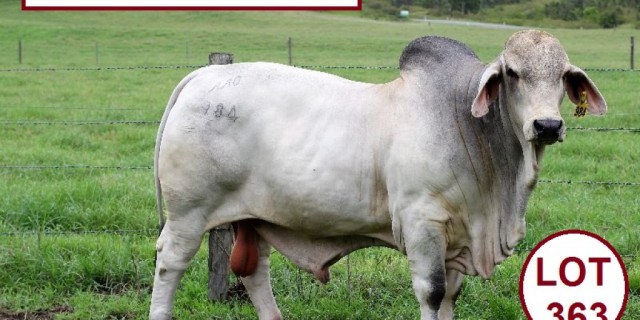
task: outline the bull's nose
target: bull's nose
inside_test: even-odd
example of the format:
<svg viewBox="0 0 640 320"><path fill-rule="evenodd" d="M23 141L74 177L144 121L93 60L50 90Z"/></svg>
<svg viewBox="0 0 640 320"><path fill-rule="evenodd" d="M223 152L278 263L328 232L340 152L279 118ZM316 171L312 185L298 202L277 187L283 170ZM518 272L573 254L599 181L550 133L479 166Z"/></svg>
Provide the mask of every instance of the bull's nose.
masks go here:
<svg viewBox="0 0 640 320"><path fill-rule="evenodd" d="M534 120L533 125L535 134L538 141L547 144L551 144L557 142L562 132L563 126L563 120Z"/></svg>

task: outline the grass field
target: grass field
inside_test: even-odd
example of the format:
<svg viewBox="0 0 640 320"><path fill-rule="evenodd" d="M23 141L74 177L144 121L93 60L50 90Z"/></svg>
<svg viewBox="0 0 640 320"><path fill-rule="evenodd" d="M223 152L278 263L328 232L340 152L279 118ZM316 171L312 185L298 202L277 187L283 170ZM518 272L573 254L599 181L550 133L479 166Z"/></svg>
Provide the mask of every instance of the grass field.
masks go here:
<svg viewBox="0 0 640 320"><path fill-rule="evenodd" d="M139 66L205 65L209 51L233 52L236 62L252 61L288 62L286 39L293 38L293 62L297 65L395 66L404 46L419 35L434 34L457 38L472 47L484 61L493 60L512 31L449 26L411 22L386 22L363 20L356 14L317 12L21 12L18 1L0 0L0 215L0 319L34 318L39 314L54 314L56 319L146 319L152 280L156 221L152 166L156 124L74 124L70 121L159 121L174 85L193 68L144 69ZM640 319L640 185L541 182L533 195L527 214L528 231L518 253L501 265L490 281L468 278L457 306L457 319L525 319L518 298L518 276L529 249L546 236L562 229L578 228L596 232L612 243L624 257L631 285L630 299L624 319ZM286 319L417 319L418 306L413 295L406 258L388 249L367 249L355 253L332 268L332 282L321 286L277 254L272 255L272 273L275 295ZM553 181L640 182L640 137L636 132L579 130L569 130L566 142L547 148L540 179ZM573 119L571 103L565 101L563 112L570 128L636 128L640 122L640 72L594 71L589 73L609 102L609 116ZM636 30L550 30L564 45L573 63L584 68L628 68L628 39ZM177 290L176 319L250 319L255 317L252 306L238 298L224 305L206 301L206 251L203 247ZM359 81L384 82L397 77L397 70L320 69ZM131 69L103 70L27 71L34 68L85 69L110 66L135 67ZM22 40L22 64L18 64L18 42Z"/></svg>

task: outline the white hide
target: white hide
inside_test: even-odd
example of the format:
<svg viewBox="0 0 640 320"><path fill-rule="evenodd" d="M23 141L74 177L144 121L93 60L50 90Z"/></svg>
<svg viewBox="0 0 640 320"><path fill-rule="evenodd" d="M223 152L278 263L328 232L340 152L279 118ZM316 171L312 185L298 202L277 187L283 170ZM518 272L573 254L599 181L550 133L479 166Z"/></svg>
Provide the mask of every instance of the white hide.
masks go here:
<svg viewBox="0 0 640 320"><path fill-rule="evenodd" d="M588 90L593 113L605 113L606 103L585 72L569 64L563 49L550 35L535 30L514 34L502 55L487 67L468 48L450 39L429 36L415 40L402 54L400 78L385 84L360 83L323 73L269 63L245 63L201 68L185 78L174 91L158 134L156 166L158 183L167 206L167 223L158 241L158 259L150 315L150 319L169 319L178 280L198 247L203 232L221 224L248 219L259 222L254 226L259 235L260 257L257 273L247 278L249 294L261 320L281 318L269 285L268 260L270 244L321 280L328 280L328 267L339 258L358 248L384 244L406 253L411 264L414 289L420 305L422 319L452 319L454 301L464 274L490 277L496 265L512 253L525 231L524 216L528 197L535 184L546 141L538 143L533 125L536 120L561 120L559 106L566 88L573 100L576 92ZM556 139L564 138L564 126Z"/></svg>

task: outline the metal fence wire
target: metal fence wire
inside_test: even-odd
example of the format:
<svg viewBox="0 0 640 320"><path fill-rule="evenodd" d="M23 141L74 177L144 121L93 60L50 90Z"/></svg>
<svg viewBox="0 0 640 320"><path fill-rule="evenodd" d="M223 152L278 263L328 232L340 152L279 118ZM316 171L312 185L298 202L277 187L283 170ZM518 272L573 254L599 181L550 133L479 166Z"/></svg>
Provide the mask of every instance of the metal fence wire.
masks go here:
<svg viewBox="0 0 640 320"><path fill-rule="evenodd" d="M90 165L78 164L59 164L57 165L0 165L0 170L31 170L35 171L40 170L107 170L153 170L153 165L131 165L109 166ZM636 187L640 186L640 182L608 181L571 180L545 179L538 179L538 183L559 184L587 185L596 186L625 186Z"/></svg>
<svg viewBox="0 0 640 320"><path fill-rule="evenodd" d="M167 65L145 66L126 66L82 67L40 67L32 68L24 67L0 69L0 72L63 72L86 71L116 71L149 70L178 69L196 69L208 66L206 65L198 65L190 64L188 65ZM395 70L399 69L399 66L352 66L344 65L338 66L316 65L292 65L295 67L306 69L324 69L365 70ZM589 72L639 72L640 69L612 68L583 68L584 71Z"/></svg>
<svg viewBox="0 0 640 320"><path fill-rule="evenodd" d="M108 120L92 120L70 121L41 121L19 120L0 120L0 126L19 126L42 125L46 125L51 126L55 125L70 126L97 125L159 125L160 121L158 120L116 120L112 121ZM567 127L566 129L570 131L591 131L604 132L609 131L632 132L640 132L640 128L630 128L620 127L616 128L600 127Z"/></svg>
<svg viewBox="0 0 640 320"><path fill-rule="evenodd" d="M74 67L52 68L22 68L0 69L0 73L17 72L85 72L152 70L173 69L196 69L207 65L162 65L158 66L121 66L99 67ZM69 164L34 165L30 164L0 164L0 170L29 170L33 171L44 170L153 170L153 165L103 165ZM160 120L124 120L116 121L94 120L70 121L42 121L20 120L0 120L0 126L80 126L103 125L158 125ZM578 185L613 187L640 187L640 182L571 180L545 179L539 179L538 183ZM395 66L334 66L312 65L298 65L297 67L307 69L349 69L372 70L382 70L399 69ZM628 132L633 133L640 132L640 128L632 128L620 127L616 128L594 127L570 127L566 130L577 131L606 132ZM585 68L584 71L601 72L631 72L640 71L636 69L604 68ZM125 230L114 232L105 231L104 233L148 233L150 230ZM37 107L37 108L60 109L90 109L86 107ZM131 108L117 108L112 110L144 110ZM0 108L21 108L17 106L0 106ZM55 232L46 232L46 234L58 234ZM629 115L629 113L620 113L619 115ZM10 232L1 235L14 234ZM97 231L94 233L103 233L102 231ZM95 232L82 232L86 234Z"/></svg>

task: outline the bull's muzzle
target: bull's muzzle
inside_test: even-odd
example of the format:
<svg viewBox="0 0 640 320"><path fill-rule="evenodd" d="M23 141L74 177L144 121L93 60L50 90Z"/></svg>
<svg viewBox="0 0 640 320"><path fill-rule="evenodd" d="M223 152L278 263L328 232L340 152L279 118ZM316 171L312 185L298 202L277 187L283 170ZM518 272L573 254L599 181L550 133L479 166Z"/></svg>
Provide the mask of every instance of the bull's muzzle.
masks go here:
<svg viewBox="0 0 640 320"><path fill-rule="evenodd" d="M562 141L564 137L564 124L562 120L552 120L547 119L543 120L533 120L533 131L536 141L541 144L549 145L559 141Z"/></svg>

